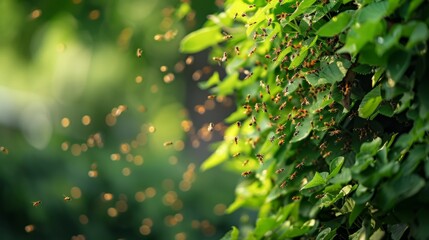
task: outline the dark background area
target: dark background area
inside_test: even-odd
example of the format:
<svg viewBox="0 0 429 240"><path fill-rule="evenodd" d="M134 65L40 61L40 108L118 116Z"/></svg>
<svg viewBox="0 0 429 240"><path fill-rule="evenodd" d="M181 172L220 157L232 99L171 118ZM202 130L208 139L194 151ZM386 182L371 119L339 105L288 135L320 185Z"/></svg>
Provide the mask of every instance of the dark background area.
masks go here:
<svg viewBox="0 0 429 240"><path fill-rule="evenodd" d="M243 212L227 215L222 212L234 200L234 187L240 177L218 169L201 172L199 166L210 153L209 144L222 138L222 119L233 109L232 99L206 100L209 93L198 89L198 82L208 78L213 70L205 67L208 56L204 53L194 56L193 64L186 64L187 56L179 55L178 46L181 38L204 22L207 14L217 11L218 7L214 1L196 1L192 6L195 12L180 20L173 12L183 4L174 0L153 1L143 0L121 1L74 0L52 1L27 1L5 0L0 3L0 128L0 145L4 148L0 158L0 239L218 239L242 218ZM178 32L174 38L158 41L153 38L158 34L164 35L169 32ZM208 122L214 122L218 127L211 135L206 132ZM143 51L141 59L135 55L138 47ZM174 76L174 81L165 81L165 75ZM194 77L197 70L203 73L199 78Z"/></svg>

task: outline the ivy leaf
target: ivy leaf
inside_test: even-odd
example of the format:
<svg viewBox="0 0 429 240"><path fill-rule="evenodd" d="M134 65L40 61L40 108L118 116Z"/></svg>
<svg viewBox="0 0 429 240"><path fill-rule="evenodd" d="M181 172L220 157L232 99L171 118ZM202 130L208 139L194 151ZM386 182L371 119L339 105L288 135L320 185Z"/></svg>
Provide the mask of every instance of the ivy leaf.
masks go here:
<svg viewBox="0 0 429 240"><path fill-rule="evenodd" d="M312 125L311 124L312 118L308 117L306 118L305 118L300 127L297 127L293 136L290 141L291 143L296 142L298 142L306 138L310 133L312 129Z"/></svg>
<svg viewBox="0 0 429 240"><path fill-rule="evenodd" d="M328 180L336 176L340 170L344 162L344 158L343 155L332 160L330 164L329 163L330 168L330 172L332 172L328 175L327 180Z"/></svg>
<svg viewBox="0 0 429 240"><path fill-rule="evenodd" d="M260 239L269 231L276 228L280 223L281 222L277 222L277 220L271 217L272 218L259 218L256 223L256 226L253 232L253 233L256 238L256 239Z"/></svg>
<svg viewBox="0 0 429 240"><path fill-rule="evenodd" d="M229 231L219 240L238 240L239 235L239 231L237 227L233 226L232 228L233 229Z"/></svg>
<svg viewBox="0 0 429 240"><path fill-rule="evenodd" d="M309 74L305 76L306 79L311 85L316 86L323 84L329 83L332 84L336 82L338 82L342 80L346 74L348 69L351 65L349 61L345 59L339 59L332 62L333 63L326 64L322 63L321 69L319 73L317 74Z"/></svg>
<svg viewBox="0 0 429 240"><path fill-rule="evenodd" d="M215 152L207 159L205 160L201 166L201 169L204 171L214 167L220 164L225 161L229 158L228 149L229 149L229 145L225 140L221 145L217 147Z"/></svg>
<svg viewBox="0 0 429 240"><path fill-rule="evenodd" d="M346 44L336 52L341 53L349 53L355 56L363 47L363 46L369 42L373 42L378 35L383 32L384 26L382 22L376 21L371 21L361 24L357 23L353 25L347 35Z"/></svg>
<svg viewBox="0 0 429 240"><path fill-rule="evenodd" d="M321 172L323 173L316 172L313 178L313 179L300 189L301 190L302 190L318 186L323 185L327 183L326 178L327 173L325 172ZM321 175L323 174L324 176Z"/></svg>
<svg viewBox="0 0 429 240"><path fill-rule="evenodd" d="M354 11L350 10L351 11L345 11L332 18L330 21L325 24L317 31L317 35L321 36L322 37L332 37L342 32L349 24L353 14L354 14Z"/></svg>
<svg viewBox="0 0 429 240"><path fill-rule="evenodd" d="M388 11L388 6L389 2L387 1L382 1L378 2L375 2L368 5L358 10L358 14L357 21L361 23L363 23L369 21L377 22L384 17L385 17Z"/></svg>
<svg viewBox="0 0 429 240"><path fill-rule="evenodd" d="M387 66L387 74L389 81L388 83L393 87L395 84L401 80L405 72L408 68L410 63L411 57L411 56L408 52L402 51L394 51L396 52L392 53L389 59Z"/></svg>
<svg viewBox="0 0 429 240"><path fill-rule="evenodd" d="M411 49L413 47L417 44L421 42L425 42L428 38L429 36L429 32L428 28L426 24L421 22L417 22L410 36L406 46L407 49Z"/></svg>
<svg viewBox="0 0 429 240"><path fill-rule="evenodd" d="M396 179L392 179L385 183L380 186L379 191L374 200L380 208L384 211L390 210L397 203L404 199L405 199L414 195L421 189L425 186L425 180L419 176L415 174L404 176Z"/></svg>
<svg viewBox="0 0 429 240"><path fill-rule="evenodd" d="M206 27L193 32L189 34L183 38L180 44L180 51L183 53L195 53L205 49L211 46L215 45L224 40L223 36L220 32L220 26L212 26L210 27Z"/></svg>
<svg viewBox="0 0 429 240"><path fill-rule="evenodd" d="M212 76L206 81L205 82L201 82L199 85L199 87L203 89L207 89L213 86L214 86L220 82L219 74L218 72L214 72Z"/></svg>
<svg viewBox="0 0 429 240"><path fill-rule="evenodd" d="M380 86L373 88L369 93L364 96L358 110L359 117L367 119L368 118L373 114L382 100Z"/></svg>

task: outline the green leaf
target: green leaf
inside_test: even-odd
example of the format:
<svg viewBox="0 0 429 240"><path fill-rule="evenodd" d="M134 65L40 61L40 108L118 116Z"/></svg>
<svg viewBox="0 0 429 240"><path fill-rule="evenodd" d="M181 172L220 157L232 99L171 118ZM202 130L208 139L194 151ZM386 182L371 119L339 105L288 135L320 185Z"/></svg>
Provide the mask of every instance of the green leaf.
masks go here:
<svg viewBox="0 0 429 240"><path fill-rule="evenodd" d="M239 231L237 227L233 226L232 228L233 229L229 231L220 239L223 240L238 240L239 235Z"/></svg>
<svg viewBox="0 0 429 240"><path fill-rule="evenodd" d="M396 179L392 179L385 183L380 186L379 191L376 196L374 200L380 208L384 211L389 210L394 207L396 203L400 202L402 200L410 197L416 194L421 189L425 186L425 180L419 176L415 174L404 176Z"/></svg>
<svg viewBox="0 0 429 240"><path fill-rule="evenodd" d="M349 61L345 59L338 59L329 64L323 63L322 64L320 72L317 74L309 74L305 76L306 80L313 86L316 86L328 83L332 84L340 81L344 78L346 74L348 69L351 65Z"/></svg>
<svg viewBox="0 0 429 240"><path fill-rule="evenodd" d="M317 1L315 0L302 0L304 1L300 1L298 6L296 10L293 12L289 18L289 22L290 21L294 19L299 15L303 13Z"/></svg>
<svg viewBox="0 0 429 240"><path fill-rule="evenodd" d="M291 143L296 142L298 142L306 138L310 133L312 129L312 127L311 123L312 119L308 117L303 120L301 126L295 128L295 132L293 136L290 141Z"/></svg>
<svg viewBox="0 0 429 240"><path fill-rule="evenodd" d="M353 9L349 11L345 11L332 18L330 21L325 24L317 31L317 35L324 37L332 37L342 32L349 25L351 18L354 13Z"/></svg>
<svg viewBox="0 0 429 240"><path fill-rule="evenodd" d="M363 23L369 21L377 22L381 19L386 16L388 10L388 6L389 2L387 1L382 1L378 2L375 2L368 5L360 9L359 9L357 14L358 16L357 20L359 23Z"/></svg>
<svg viewBox="0 0 429 240"><path fill-rule="evenodd" d="M328 227L324 229L320 232L319 233L316 238L316 240L329 240L333 239L336 235L336 229L333 229L333 230L329 227Z"/></svg>
<svg viewBox="0 0 429 240"><path fill-rule="evenodd" d="M408 68L410 63L411 58L411 54L409 52L403 51L395 51L389 58L387 69L388 82L391 86L392 87L401 80L405 72Z"/></svg>
<svg viewBox="0 0 429 240"><path fill-rule="evenodd" d="M388 225L387 229L391 234L391 236L392 240L398 240L402 239L402 237L405 232L408 228L408 225L404 223L399 223L401 224Z"/></svg>
<svg viewBox="0 0 429 240"><path fill-rule="evenodd" d="M223 36L220 31L220 26L212 26L210 27L206 27L193 32L189 34L183 38L180 44L180 51L183 53L195 53L205 49L211 46L215 45L224 40Z"/></svg>
<svg viewBox="0 0 429 240"><path fill-rule="evenodd" d="M401 167L400 174L403 175L407 175L411 174L415 170L422 160L424 160L428 155L427 150L427 146L422 144L418 144L420 145L415 145L411 151L410 151L408 156L404 161Z"/></svg>
<svg viewBox="0 0 429 240"><path fill-rule="evenodd" d="M312 180L306 184L306 185L301 188L301 190L307 189L318 186L326 184L326 180L320 173L316 172ZM324 175L328 174L326 173L326 171Z"/></svg>
<svg viewBox="0 0 429 240"><path fill-rule="evenodd" d="M207 89L218 84L220 82L219 73L217 71L212 74L212 75L207 81L199 83L199 87L203 89Z"/></svg>
<svg viewBox="0 0 429 240"><path fill-rule="evenodd" d="M228 149L229 149L229 145L225 140L221 145L217 147L215 152L207 159L205 160L201 166L201 169L204 171L214 167L220 164L225 161L229 158L229 154Z"/></svg>
<svg viewBox="0 0 429 240"><path fill-rule="evenodd" d="M429 32L428 28L426 24L421 22L418 22L414 28L408 41L406 47L408 49L410 49L419 43L425 43L429 36Z"/></svg>
<svg viewBox="0 0 429 240"><path fill-rule="evenodd" d="M281 222L277 222L277 220L271 217L272 218L258 218L257 223L256 221L256 226L253 233L254 235L257 239L261 239L266 233L276 228L280 223Z"/></svg>
<svg viewBox="0 0 429 240"><path fill-rule="evenodd" d="M356 219L361 213L365 207L365 205L363 204L355 204L353 209L349 216L348 222L351 227L352 225Z"/></svg>
<svg viewBox="0 0 429 240"><path fill-rule="evenodd" d="M327 180L328 180L336 176L340 170L344 162L344 158L343 156L339 156L331 161L329 165L331 174L330 172L329 176L328 174Z"/></svg>
<svg viewBox="0 0 429 240"><path fill-rule="evenodd" d="M357 23L353 25L347 35L346 44L336 52L341 53L349 53L356 57L358 52L362 49L365 44L375 41L376 37L382 33L383 33L384 26L382 22L378 21L371 21L361 24Z"/></svg>
<svg viewBox="0 0 429 240"><path fill-rule="evenodd" d="M364 118L366 119L371 117L371 116L375 111L382 100L380 86L373 88L369 93L364 96L358 110L359 117Z"/></svg>

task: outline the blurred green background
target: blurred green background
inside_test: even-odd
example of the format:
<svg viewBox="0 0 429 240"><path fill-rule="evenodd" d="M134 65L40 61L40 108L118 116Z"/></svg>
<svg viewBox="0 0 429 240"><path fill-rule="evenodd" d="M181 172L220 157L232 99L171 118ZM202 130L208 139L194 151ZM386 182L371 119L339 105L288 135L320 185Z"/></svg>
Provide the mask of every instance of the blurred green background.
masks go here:
<svg viewBox="0 0 429 240"><path fill-rule="evenodd" d="M217 10L219 1L196 1L189 12L186 1L172 0L153 1L149 0L74 0L46 1L1 0L0 5L0 106L0 158L0 239L218 239L242 218L241 213L226 215L222 213L234 197L234 189L239 177L218 169L202 173L198 168L207 155L207 143L213 140L204 130L208 121L220 122L232 101L206 100L207 93L198 90L196 81L204 78L211 71L198 62L207 60L205 56L196 56L197 62L178 53L178 44L184 35L202 24L208 14ZM135 51L142 49L142 57L138 58ZM222 125L218 124L216 130L222 132ZM215 131L214 138L222 136Z"/></svg>

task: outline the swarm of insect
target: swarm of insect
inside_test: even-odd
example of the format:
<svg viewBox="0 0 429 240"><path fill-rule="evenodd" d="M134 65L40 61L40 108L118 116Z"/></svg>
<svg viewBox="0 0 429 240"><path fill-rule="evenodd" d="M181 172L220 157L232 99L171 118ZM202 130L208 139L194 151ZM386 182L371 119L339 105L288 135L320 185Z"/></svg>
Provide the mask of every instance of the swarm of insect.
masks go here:
<svg viewBox="0 0 429 240"><path fill-rule="evenodd" d="M246 171L241 174L244 178L245 177L249 176L252 172L253 171L251 171Z"/></svg>
<svg viewBox="0 0 429 240"><path fill-rule="evenodd" d="M63 199L65 202L73 200L71 198L71 197L64 195L63 194Z"/></svg>
<svg viewBox="0 0 429 240"><path fill-rule="evenodd" d="M167 141L163 143L164 148L165 147L173 145L173 142L171 141Z"/></svg>

